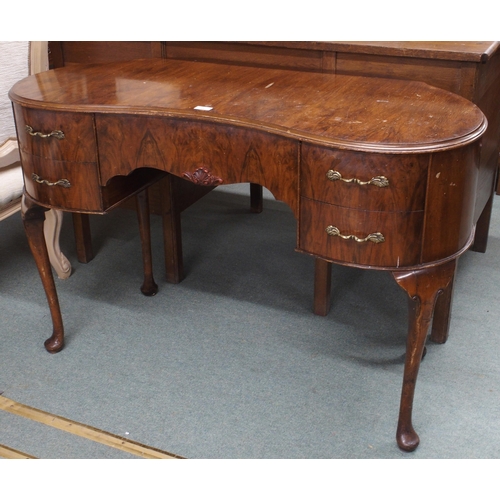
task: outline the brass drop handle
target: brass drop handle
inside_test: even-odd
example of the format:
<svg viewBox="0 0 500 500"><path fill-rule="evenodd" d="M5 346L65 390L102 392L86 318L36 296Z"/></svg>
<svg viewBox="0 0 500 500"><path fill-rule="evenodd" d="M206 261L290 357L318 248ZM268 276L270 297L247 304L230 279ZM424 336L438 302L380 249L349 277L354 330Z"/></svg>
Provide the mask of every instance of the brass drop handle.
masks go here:
<svg viewBox="0 0 500 500"><path fill-rule="evenodd" d="M44 184L48 186L61 186L65 188L69 188L72 186L71 185L70 181L66 179L62 179L55 182L51 182L41 178L35 173L32 174L32 179L36 182L40 184Z"/></svg>
<svg viewBox="0 0 500 500"><path fill-rule="evenodd" d="M342 238L347 240L352 239L359 243L363 243L369 241L376 243L381 243L385 241L384 237L380 232L370 233L366 238L360 238L356 236L352 235L342 235L337 227L333 226L328 226L326 229L327 234L330 236L338 236Z"/></svg>
<svg viewBox="0 0 500 500"><path fill-rule="evenodd" d="M62 131L58 130L53 131L47 134L40 132L34 131L34 130L31 126L27 125L26 125L25 129L28 134L32 136L37 136L41 138L47 138L54 137L58 139L64 139L65 137L64 133Z"/></svg>
<svg viewBox="0 0 500 500"><path fill-rule="evenodd" d="M355 178L349 179L344 179L341 174L337 171L333 170L328 170L327 175L326 173L327 178L331 181L335 181L340 180L347 183L356 183L359 185L374 185L378 187L388 187L389 183L388 179L384 176L374 176L371 180L367 181L361 181Z"/></svg>

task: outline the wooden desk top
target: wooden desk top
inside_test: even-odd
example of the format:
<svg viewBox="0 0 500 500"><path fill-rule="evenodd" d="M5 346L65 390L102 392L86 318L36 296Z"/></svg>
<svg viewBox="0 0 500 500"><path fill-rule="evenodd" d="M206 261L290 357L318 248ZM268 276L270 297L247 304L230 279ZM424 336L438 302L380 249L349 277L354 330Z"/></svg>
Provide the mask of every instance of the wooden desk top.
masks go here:
<svg viewBox="0 0 500 500"><path fill-rule="evenodd" d="M460 96L418 82L267 69L173 60L147 59L101 65L80 65L77 69L66 67L28 77L15 85L10 92L11 99L18 104L40 109L172 116L245 126L313 143L361 151L399 153L440 151L473 142L484 132L487 122L479 108ZM210 106L210 110L196 110L196 106Z"/></svg>

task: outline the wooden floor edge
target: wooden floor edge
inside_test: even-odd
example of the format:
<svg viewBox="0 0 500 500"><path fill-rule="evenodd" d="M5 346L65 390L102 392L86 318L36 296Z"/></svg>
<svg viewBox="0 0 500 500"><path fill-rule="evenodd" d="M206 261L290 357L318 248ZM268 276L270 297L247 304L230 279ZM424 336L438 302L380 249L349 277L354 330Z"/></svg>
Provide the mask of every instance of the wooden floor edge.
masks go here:
<svg viewBox="0 0 500 500"><path fill-rule="evenodd" d="M6 446L1 444L0 445L0 457L10 459L35 459L38 458L25 453Z"/></svg>
<svg viewBox="0 0 500 500"><path fill-rule="evenodd" d="M108 432L37 409L14 401L0 395L0 409L8 412L64 431L120 450L143 458L154 459L182 459L184 457L136 442Z"/></svg>

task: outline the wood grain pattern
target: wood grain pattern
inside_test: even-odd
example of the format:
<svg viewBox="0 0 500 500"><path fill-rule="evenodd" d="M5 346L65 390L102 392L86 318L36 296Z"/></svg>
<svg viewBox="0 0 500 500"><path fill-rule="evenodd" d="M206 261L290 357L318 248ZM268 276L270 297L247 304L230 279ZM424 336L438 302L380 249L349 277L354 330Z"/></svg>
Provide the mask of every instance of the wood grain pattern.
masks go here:
<svg viewBox="0 0 500 500"><path fill-rule="evenodd" d="M84 123L82 135L94 130L89 149L97 148L97 162L82 162L77 137L68 150L40 149L41 156L34 154L34 145L21 153L27 184L26 208L23 212L26 231L46 292L54 324L53 335L44 344L51 353L63 349L64 333L57 295L43 241L42 226L44 207L54 206L72 211L105 211L162 178L166 189L161 207L166 231L165 246L170 258L166 271L171 281L183 279L180 218L183 187L188 179L210 185L194 185L200 195L219 183L249 182L268 187L277 197L289 204L298 219L298 249L323 260L316 267L317 273L330 272L329 260L345 265L392 271L397 282L407 291L411 301L408 341L397 441L401 449L414 450L419 441L411 422L414 386L436 298L442 289L446 299L439 302L433 339L446 340L451 306L452 281L458 256L470 246L474 234L476 193L481 176L480 140L488 123L479 108L464 98L419 82L229 66L155 59L63 68L20 81L11 91L19 127L28 113L42 121L45 113L58 123L66 116L75 116L74 123ZM325 180L328 169L341 170L343 178L358 177L364 183L372 176L387 176L390 185L383 188ZM38 171L54 179L68 175L75 190L28 181ZM316 297L329 295L330 280L325 276L317 280L315 311L327 313ZM144 245L147 291L154 291L148 244ZM139 198L142 234L148 236L146 196ZM346 239L325 229L334 225ZM375 243L369 234L380 233Z"/></svg>
<svg viewBox="0 0 500 500"><path fill-rule="evenodd" d="M448 289L453 280L458 260L454 259L447 262L428 268L406 272L394 272L393 275L397 283L407 292L409 305L409 325L400 408L396 437L399 446L402 450L409 451L415 450L419 443L419 435L415 432L412 422L412 411L415 388L421 360L423 356L427 334L432 321L435 303L440 292Z"/></svg>
<svg viewBox="0 0 500 500"><path fill-rule="evenodd" d="M31 155L53 160L75 162L96 162L97 150L94 128L93 115L81 113L57 113L52 111L23 108L15 104L16 110L15 114L19 140L21 150ZM47 134L53 131L63 131L65 139L58 139L54 137L44 138L31 136L26 130L27 125L40 132Z"/></svg>
<svg viewBox="0 0 500 500"><path fill-rule="evenodd" d="M263 132L248 130L238 127L177 119L166 120L160 117L143 117L131 116L124 120L122 116L104 116L96 115L96 127L100 138L99 149L101 172L101 182L106 183L112 176L127 174L137 168L150 167L170 172L182 178L186 172L194 172L201 167L207 168L213 176L220 178L226 184L246 182L252 182L267 187L278 199L287 203L297 216L297 196L298 184L297 169L298 145L295 141Z"/></svg>
<svg viewBox="0 0 500 500"><path fill-rule="evenodd" d="M359 153L312 146L305 144L302 146L301 163L301 194L305 197L341 206L367 210L406 211L424 210L429 155L391 155ZM344 180L355 179L366 182L377 176L385 176L389 185L383 188L372 185L362 186L353 182L347 183L340 180L332 181L326 177L329 170L338 171Z"/></svg>
<svg viewBox="0 0 500 500"><path fill-rule="evenodd" d="M0 445L0 457L10 459L36 459L37 457L31 455L18 450L13 449L4 445Z"/></svg>
<svg viewBox="0 0 500 500"><path fill-rule="evenodd" d="M423 211L415 212L387 212L358 210L337 206L302 198L301 203L299 239L299 248L303 251L328 260L361 267L403 267L410 266L420 263L420 254L422 241ZM353 235L359 238L364 238L371 233L378 232L382 233L385 238L385 242L381 243L366 242L362 243L327 235L326 228L331 225L337 227L344 236Z"/></svg>
<svg viewBox="0 0 500 500"><path fill-rule="evenodd" d="M429 171L429 179L426 202L426 217L422 261L427 262L435 261L448 257L467 245L474 228L474 209L479 167L479 143L459 150L450 151L445 154L439 153L433 155ZM469 168L463 168L464 163Z"/></svg>
<svg viewBox="0 0 500 500"><path fill-rule="evenodd" d="M44 205L62 209L79 211L83 210L96 211L101 211L103 206L98 174L97 163L72 162L53 160L47 160L39 156L34 156L21 151L26 193L32 198ZM52 184L64 179L70 182L70 188L58 185L53 186L37 183L32 177L33 173Z"/></svg>
<svg viewBox="0 0 500 500"><path fill-rule="evenodd" d="M459 96L414 81L401 81L267 69L257 72L252 68L156 59L80 67L76 75L62 68L22 80L11 89L10 96L15 102L36 108L67 109L68 104L75 111L90 113L109 110L113 113L160 115L250 127L291 138L348 149L384 152L425 152L441 150L475 141L485 130L486 122L480 110ZM210 111L194 110L198 106L210 106Z"/></svg>
<svg viewBox="0 0 500 500"><path fill-rule="evenodd" d="M500 139L498 96L500 91L500 59L499 42L477 41L416 41L392 42L368 41L358 42L352 41L292 42L288 41L216 42L166 42L118 42L111 47L108 42L50 42L51 52L68 53L72 57L58 57L52 67L59 67L68 64L96 61L105 53L108 61L139 57L148 57L154 52L162 57L236 64L257 67L289 68L294 70L352 74L406 79L422 81L453 92L465 97L478 105L487 117L490 124L485 139L485 143L481 158L475 216L478 231L473 250L484 252L486 248L491 210L491 193L497 169ZM139 44L143 50L136 56ZM496 192L500 192L500 181Z"/></svg>
<svg viewBox="0 0 500 500"><path fill-rule="evenodd" d="M55 428L105 445L147 459L178 459L183 458L178 455L172 454L131 440L90 426L22 404L0 395L0 410L2 410ZM28 456L24 458L32 458Z"/></svg>

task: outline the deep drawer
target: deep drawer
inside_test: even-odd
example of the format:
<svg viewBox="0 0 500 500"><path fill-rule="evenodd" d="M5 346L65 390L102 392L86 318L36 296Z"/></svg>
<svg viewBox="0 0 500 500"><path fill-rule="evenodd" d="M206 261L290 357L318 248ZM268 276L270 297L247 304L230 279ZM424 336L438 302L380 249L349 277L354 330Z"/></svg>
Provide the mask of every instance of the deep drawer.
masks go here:
<svg viewBox="0 0 500 500"><path fill-rule="evenodd" d="M15 113L18 136L21 150L33 156L61 161L80 162L96 162L97 151L93 120L93 114L57 112L24 108L16 104L16 109Z"/></svg>
<svg viewBox="0 0 500 500"><path fill-rule="evenodd" d="M363 266L398 267L415 265L420 263L423 220L423 212L381 212L350 209L302 198L300 211L299 244L300 250L328 260ZM328 235L327 228L333 234L336 227L342 236L354 236L346 240L339 235ZM362 241L356 241L355 237Z"/></svg>
<svg viewBox="0 0 500 500"><path fill-rule="evenodd" d="M301 195L313 199L341 206L367 210L394 211L409 211L422 210L424 206L429 155L403 155L371 154L349 151L335 150L303 144L301 159Z"/></svg>
<svg viewBox="0 0 500 500"><path fill-rule="evenodd" d="M102 211L102 204L96 163L75 163L44 159L37 156L32 156L21 151L26 192L35 200L44 205L48 205L54 208L61 208L67 210Z"/></svg>

